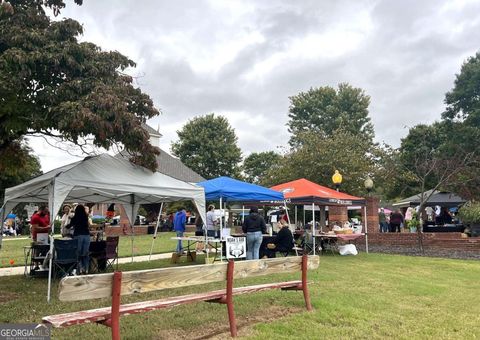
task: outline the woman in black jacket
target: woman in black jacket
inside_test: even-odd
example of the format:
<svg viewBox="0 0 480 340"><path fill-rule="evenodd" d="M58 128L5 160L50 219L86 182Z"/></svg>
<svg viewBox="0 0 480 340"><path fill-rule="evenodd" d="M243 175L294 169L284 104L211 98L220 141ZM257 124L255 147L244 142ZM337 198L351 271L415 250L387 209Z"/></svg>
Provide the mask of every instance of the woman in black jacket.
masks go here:
<svg viewBox="0 0 480 340"><path fill-rule="evenodd" d="M250 210L250 214L246 218L243 224L242 229L245 234L246 232L247 250L247 260L255 259L259 259L259 251L262 241L262 234L266 233L266 225L263 217L258 214L258 208L253 206Z"/></svg>
<svg viewBox="0 0 480 340"><path fill-rule="evenodd" d="M73 238L77 240L78 244L79 268L79 273L84 274L88 272L89 266L89 251L90 241L89 220L88 215L84 206L82 205L78 205L75 209L75 214L71 220L70 224L74 229Z"/></svg>

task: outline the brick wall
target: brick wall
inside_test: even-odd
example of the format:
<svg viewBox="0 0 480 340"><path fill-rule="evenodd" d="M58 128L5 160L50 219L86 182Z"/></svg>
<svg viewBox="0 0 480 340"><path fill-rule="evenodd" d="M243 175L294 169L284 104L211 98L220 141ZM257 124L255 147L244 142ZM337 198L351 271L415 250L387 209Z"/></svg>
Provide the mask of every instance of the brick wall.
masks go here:
<svg viewBox="0 0 480 340"><path fill-rule="evenodd" d="M366 220L368 224L368 229L369 233L379 233L379 222L378 213L379 203L379 199L375 197L367 197L366 200ZM363 212L362 211L362 215L365 221L365 217Z"/></svg>
<svg viewBox="0 0 480 340"><path fill-rule="evenodd" d="M105 231L105 235L108 236L122 236L131 235L132 231L131 226L128 224L118 224L120 225L110 226L106 226ZM135 226L134 233L136 235L146 235L148 232L148 226Z"/></svg>
<svg viewBox="0 0 480 340"><path fill-rule="evenodd" d="M421 236L423 240L424 247L429 247L443 249L454 249L466 251L479 252L480 254L480 237L466 238L461 238L461 233L422 233ZM370 245L413 246L418 245L418 235L414 233L368 233L368 241ZM364 236L356 240L356 242L365 242Z"/></svg>
<svg viewBox="0 0 480 340"><path fill-rule="evenodd" d="M125 224L121 224L113 226L107 225L105 229L105 236L130 236L132 232L130 224ZM136 225L134 231L135 235L144 235L148 234L148 225ZM196 229L195 225L186 225L186 232L190 233L194 233Z"/></svg>
<svg viewBox="0 0 480 340"><path fill-rule="evenodd" d="M332 222L338 221L342 224L348 220L347 206L329 206L329 212L328 210L329 215L328 219L330 226Z"/></svg>

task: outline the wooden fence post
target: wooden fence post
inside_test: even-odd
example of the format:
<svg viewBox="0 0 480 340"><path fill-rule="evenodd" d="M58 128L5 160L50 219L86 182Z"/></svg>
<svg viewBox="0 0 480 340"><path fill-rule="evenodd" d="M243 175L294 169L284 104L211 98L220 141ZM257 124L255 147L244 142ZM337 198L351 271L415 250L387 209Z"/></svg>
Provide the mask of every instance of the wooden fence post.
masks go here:
<svg viewBox="0 0 480 340"><path fill-rule="evenodd" d="M233 301L233 282L234 264L234 260L229 260L227 268L227 275L226 300L229 319L230 328L231 336L236 338L237 334L237 328L234 310Z"/></svg>
<svg viewBox="0 0 480 340"><path fill-rule="evenodd" d="M302 258L302 288L305 301L307 310L312 311L313 309L311 305L309 293L308 288L307 278L308 264L308 255L303 255Z"/></svg>

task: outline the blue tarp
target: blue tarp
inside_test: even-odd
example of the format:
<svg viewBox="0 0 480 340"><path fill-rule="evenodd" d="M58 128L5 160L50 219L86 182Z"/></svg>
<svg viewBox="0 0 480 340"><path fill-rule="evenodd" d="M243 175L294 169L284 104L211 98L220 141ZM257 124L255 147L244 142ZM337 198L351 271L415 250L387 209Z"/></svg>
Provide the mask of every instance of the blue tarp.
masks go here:
<svg viewBox="0 0 480 340"><path fill-rule="evenodd" d="M197 183L197 184L205 189L205 196L206 200L218 200L221 198L225 201L261 201L284 200L283 193L276 191L257 185L244 182L227 177L220 177L213 179Z"/></svg>

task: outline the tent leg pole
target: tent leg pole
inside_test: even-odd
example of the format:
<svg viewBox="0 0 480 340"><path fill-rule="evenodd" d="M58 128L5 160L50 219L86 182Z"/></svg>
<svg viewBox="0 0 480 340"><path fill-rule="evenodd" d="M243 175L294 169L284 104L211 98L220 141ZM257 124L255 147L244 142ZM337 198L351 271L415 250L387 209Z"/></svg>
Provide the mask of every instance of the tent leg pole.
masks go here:
<svg viewBox="0 0 480 340"><path fill-rule="evenodd" d="M160 207L159 214L158 214L156 226L154 234L152 241L152 243L149 258L149 262L151 259L151 258L153 250L155 240L157 236L157 232L159 225L161 217L161 215L163 208L163 202L162 202Z"/></svg>
<svg viewBox="0 0 480 340"><path fill-rule="evenodd" d="M313 247L313 255L316 255L316 246L315 229L316 225L315 224L315 205L316 204L312 203L312 214L313 218L312 227Z"/></svg>
<svg viewBox="0 0 480 340"><path fill-rule="evenodd" d="M243 204L242 207L242 226L245 220L245 208Z"/></svg>
<svg viewBox="0 0 480 340"><path fill-rule="evenodd" d="M365 205L364 207L365 223L365 239L366 247L366 251L367 255L369 253L368 246L368 229L367 214L367 210Z"/></svg>
<svg viewBox="0 0 480 340"><path fill-rule="evenodd" d="M305 209L305 205L303 205L303 227L305 230L306 222Z"/></svg>
<svg viewBox="0 0 480 340"><path fill-rule="evenodd" d="M295 207L295 224L296 226L298 222L298 218L296 217L298 217L297 206L296 204Z"/></svg>
<svg viewBox="0 0 480 340"><path fill-rule="evenodd" d="M2 246L3 236L3 228L4 224L3 222L6 215L5 214L6 203L4 203L4 204L0 209L0 218L1 216L0 225L0 250Z"/></svg>
<svg viewBox="0 0 480 340"><path fill-rule="evenodd" d="M290 222L291 222L287 207L286 202L284 199L284 206L287 217L289 228L290 230Z"/></svg>
<svg viewBox="0 0 480 340"><path fill-rule="evenodd" d="M223 201L221 196L219 201L220 209L220 215L221 213L220 220L220 233L219 237L220 241L220 248L221 252L220 257L220 262L223 262L223 253L222 244L221 239L222 241L223 222Z"/></svg>
<svg viewBox="0 0 480 340"><path fill-rule="evenodd" d="M50 237L50 251L49 268L48 285L47 302L50 303L51 295L51 290L52 272L53 253L53 240L54 242L53 233Z"/></svg>

